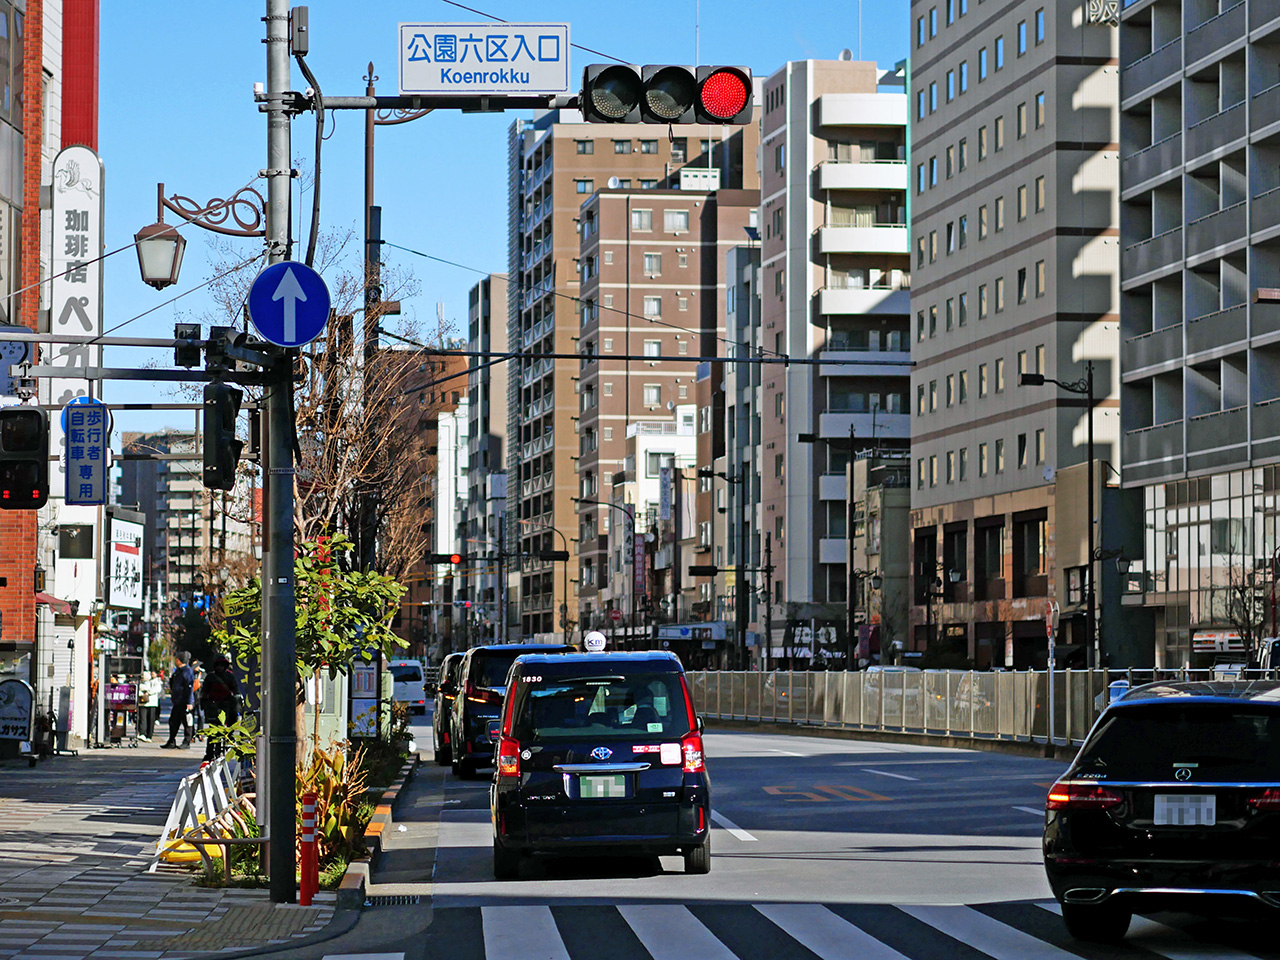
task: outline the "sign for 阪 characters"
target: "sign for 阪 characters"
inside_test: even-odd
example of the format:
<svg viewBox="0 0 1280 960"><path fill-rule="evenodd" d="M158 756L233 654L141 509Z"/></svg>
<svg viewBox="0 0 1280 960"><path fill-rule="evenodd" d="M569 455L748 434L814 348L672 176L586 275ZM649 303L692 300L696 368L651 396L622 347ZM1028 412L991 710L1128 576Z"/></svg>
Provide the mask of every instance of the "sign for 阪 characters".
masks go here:
<svg viewBox="0 0 1280 960"><path fill-rule="evenodd" d="M400 23L399 28L399 90L402 95L561 95L570 93L569 24L487 23Z"/></svg>

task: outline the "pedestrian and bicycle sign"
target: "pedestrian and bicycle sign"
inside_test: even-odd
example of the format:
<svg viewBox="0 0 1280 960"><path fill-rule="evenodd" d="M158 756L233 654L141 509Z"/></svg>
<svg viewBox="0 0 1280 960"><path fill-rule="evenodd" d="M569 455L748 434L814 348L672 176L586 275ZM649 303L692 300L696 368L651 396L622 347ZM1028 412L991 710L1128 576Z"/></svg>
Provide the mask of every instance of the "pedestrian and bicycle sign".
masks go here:
<svg viewBox="0 0 1280 960"><path fill-rule="evenodd" d="M399 28L399 90L401 95L561 95L570 93L569 24L487 23L400 23Z"/></svg>
<svg viewBox="0 0 1280 960"><path fill-rule="evenodd" d="M324 281L316 271L300 262L285 261L265 267L255 279L249 292L248 305L251 321L264 339L280 347L299 347L314 340L325 329L330 309L330 294Z"/></svg>

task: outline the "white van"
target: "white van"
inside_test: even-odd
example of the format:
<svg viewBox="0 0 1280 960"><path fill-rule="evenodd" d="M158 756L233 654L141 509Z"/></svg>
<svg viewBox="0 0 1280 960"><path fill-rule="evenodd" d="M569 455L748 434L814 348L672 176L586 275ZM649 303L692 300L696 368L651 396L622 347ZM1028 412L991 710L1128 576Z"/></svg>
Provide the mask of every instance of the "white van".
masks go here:
<svg viewBox="0 0 1280 960"><path fill-rule="evenodd" d="M414 713L426 714L426 699L423 668L418 660L392 660L388 662L388 667L393 677L393 701L403 703Z"/></svg>

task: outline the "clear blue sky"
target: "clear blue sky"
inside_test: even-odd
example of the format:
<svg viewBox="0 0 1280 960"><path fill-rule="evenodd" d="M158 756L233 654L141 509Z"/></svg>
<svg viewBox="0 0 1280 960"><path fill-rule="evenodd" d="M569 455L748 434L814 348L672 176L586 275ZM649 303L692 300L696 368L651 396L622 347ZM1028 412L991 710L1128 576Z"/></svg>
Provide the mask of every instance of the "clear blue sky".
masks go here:
<svg viewBox="0 0 1280 960"><path fill-rule="evenodd" d="M106 168L106 249L128 244L138 228L154 221L156 183L200 201L234 192L265 166L265 120L252 100L253 83L266 79L261 0L174 3L169 0L102 0L100 153ZM384 239L487 271L506 271L506 129L517 114L469 115L443 111L405 125L378 128L375 197L382 206ZM809 0L788 4L758 0L701 0L700 62L748 64L758 76L770 74L788 60L836 58L843 47L859 52L858 5L847 0ZM338 2L311 2L311 66L325 95L363 95L366 65L373 60L381 94L396 92L397 22L479 22L486 19L439 0ZM570 23L570 41L631 62L695 62L695 0L565 2L541 4L505 0L475 0L467 5L508 21ZM332 121L322 155L322 226L360 230L363 190L363 114L341 110ZM203 232L187 227L189 243L179 287L158 292L140 283L136 257L127 251L107 260L104 325L109 329L210 278L211 251ZM389 258L415 270L422 293L404 306L406 313L433 327L437 301L449 320L465 320L468 291L480 274L443 266L389 249ZM887 67L906 56L909 32L907 0L864 0L861 57ZM171 337L174 321L198 319L211 305L201 290L119 330L121 335ZM191 424L190 414L125 413L115 417L120 430ZM307 168L312 162L315 122L308 113L293 123L293 155ZM106 400L168 400L167 389L119 383L106 387ZM137 351L107 351L107 364L135 365L145 358ZM600 57L573 50L572 75ZM291 75L295 90L308 85L295 64ZM260 249L260 241L239 241L248 257Z"/></svg>

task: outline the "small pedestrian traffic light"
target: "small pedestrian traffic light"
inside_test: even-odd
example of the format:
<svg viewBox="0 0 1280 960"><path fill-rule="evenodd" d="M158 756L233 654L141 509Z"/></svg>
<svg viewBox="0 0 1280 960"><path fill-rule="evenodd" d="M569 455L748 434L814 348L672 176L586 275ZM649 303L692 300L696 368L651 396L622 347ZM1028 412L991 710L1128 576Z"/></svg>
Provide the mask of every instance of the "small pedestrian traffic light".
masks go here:
<svg viewBox="0 0 1280 960"><path fill-rule="evenodd" d="M243 398L242 390L217 382L205 385L204 390L203 449L203 486L215 490L230 490L234 487L236 468L244 442L236 438L236 420Z"/></svg>
<svg viewBox="0 0 1280 960"><path fill-rule="evenodd" d="M45 505L49 494L49 426L47 413L38 407L22 406L0 407L0 508L15 510L36 509Z"/></svg>
<svg viewBox="0 0 1280 960"><path fill-rule="evenodd" d="M738 66L712 66L592 64L585 67L579 100L585 121L598 123L713 124L741 125L752 121L753 78L749 68Z"/></svg>

